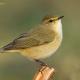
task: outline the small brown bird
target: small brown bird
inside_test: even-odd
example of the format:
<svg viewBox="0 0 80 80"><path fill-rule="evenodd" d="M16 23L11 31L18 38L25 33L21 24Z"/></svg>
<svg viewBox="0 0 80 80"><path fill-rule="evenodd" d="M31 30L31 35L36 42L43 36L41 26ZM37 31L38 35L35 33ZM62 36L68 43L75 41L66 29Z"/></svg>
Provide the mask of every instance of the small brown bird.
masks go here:
<svg viewBox="0 0 80 80"><path fill-rule="evenodd" d="M55 52L59 47L62 41L62 27L61 18L65 17L63 16L58 17L56 16L47 16L45 17L44 17L41 23L41 24L25 33L21 34L18 38L14 39L12 42L5 46L0 49L0 52L19 52L23 55L29 58L37 61L41 63L44 63L39 60L39 59L48 57L55 53Z"/></svg>

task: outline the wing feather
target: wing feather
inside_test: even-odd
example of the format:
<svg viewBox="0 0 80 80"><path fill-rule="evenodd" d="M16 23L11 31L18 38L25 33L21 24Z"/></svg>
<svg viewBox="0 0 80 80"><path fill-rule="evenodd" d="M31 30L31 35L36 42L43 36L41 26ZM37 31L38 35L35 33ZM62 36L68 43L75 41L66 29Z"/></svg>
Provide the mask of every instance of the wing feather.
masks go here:
<svg viewBox="0 0 80 80"><path fill-rule="evenodd" d="M53 31L45 29L46 30L39 28L38 27L36 31L36 29L28 33L22 34L12 42L9 44L5 46L4 47L5 50L10 50L23 49L32 47L41 45L46 44L52 41L53 41L53 40L55 36L53 35L55 35Z"/></svg>

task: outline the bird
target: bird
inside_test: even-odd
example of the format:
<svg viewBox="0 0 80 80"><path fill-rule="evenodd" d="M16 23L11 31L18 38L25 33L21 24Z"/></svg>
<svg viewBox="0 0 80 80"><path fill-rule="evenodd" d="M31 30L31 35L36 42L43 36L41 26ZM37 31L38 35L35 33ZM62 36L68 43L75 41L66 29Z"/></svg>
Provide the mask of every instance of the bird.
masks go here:
<svg viewBox="0 0 80 80"><path fill-rule="evenodd" d="M44 59L50 56L56 52L61 44L63 38L62 25L61 19L65 16L59 16L61 17L55 16L45 16L42 20L40 24L26 32L21 34L16 38L8 44L0 48L0 53L13 52L18 52L22 55L32 60L36 60L34 61L38 62L43 65L44 63L44 65L46 64L42 61L40 60L43 59Z"/></svg>

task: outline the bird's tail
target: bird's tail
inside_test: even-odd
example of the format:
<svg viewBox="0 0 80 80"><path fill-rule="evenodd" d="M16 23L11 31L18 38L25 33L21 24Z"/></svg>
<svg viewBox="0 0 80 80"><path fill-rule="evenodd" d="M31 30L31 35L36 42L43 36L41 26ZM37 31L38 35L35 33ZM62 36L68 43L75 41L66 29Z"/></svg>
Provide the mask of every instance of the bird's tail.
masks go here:
<svg viewBox="0 0 80 80"><path fill-rule="evenodd" d="M9 49L13 46L10 46L13 44L9 44L5 46L4 45L1 49L0 47L0 53L11 52L13 52Z"/></svg>
<svg viewBox="0 0 80 80"><path fill-rule="evenodd" d="M3 53L8 53L11 52L9 53L14 52L20 52L17 50L7 50L4 48L0 48L0 54Z"/></svg>
<svg viewBox="0 0 80 80"><path fill-rule="evenodd" d="M14 47L13 42L12 42L8 44L7 45L2 47L1 49L0 47L0 53L11 52L19 52L19 50L16 50Z"/></svg>

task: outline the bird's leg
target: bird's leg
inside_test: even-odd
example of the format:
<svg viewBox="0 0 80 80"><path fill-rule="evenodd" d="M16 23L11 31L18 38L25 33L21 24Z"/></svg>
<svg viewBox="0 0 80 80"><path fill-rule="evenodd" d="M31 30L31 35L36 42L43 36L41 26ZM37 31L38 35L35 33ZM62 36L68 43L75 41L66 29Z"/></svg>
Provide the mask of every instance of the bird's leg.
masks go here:
<svg viewBox="0 0 80 80"><path fill-rule="evenodd" d="M40 60L36 59L34 60L42 66L40 67L44 67L44 68L39 70L42 74L43 69L44 71L47 66L47 64Z"/></svg>
<svg viewBox="0 0 80 80"><path fill-rule="evenodd" d="M47 64L40 60L36 59L34 60L42 66L47 66Z"/></svg>

